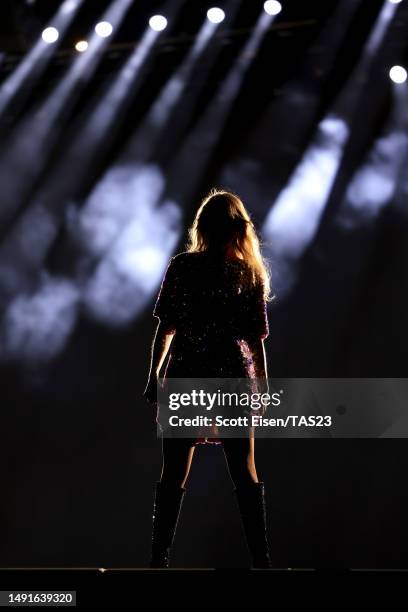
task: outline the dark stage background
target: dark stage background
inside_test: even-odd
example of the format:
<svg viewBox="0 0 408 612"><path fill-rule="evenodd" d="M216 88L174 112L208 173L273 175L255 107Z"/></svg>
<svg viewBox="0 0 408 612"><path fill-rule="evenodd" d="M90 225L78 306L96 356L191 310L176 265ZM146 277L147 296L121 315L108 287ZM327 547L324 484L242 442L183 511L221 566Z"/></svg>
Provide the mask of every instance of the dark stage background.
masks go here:
<svg viewBox="0 0 408 612"><path fill-rule="evenodd" d="M283 11L268 21L261 1L221 2L227 18L213 31L201 31L209 1L138 2L75 2L62 15L59 41L29 54L61 3L49 0L6 0L0 8L0 236L1 476L0 567L144 567L148 562L154 483L160 471L160 446L151 409L142 400L155 321L150 313L169 257L184 248L188 228L201 197L213 186L229 188L241 195L258 228L271 264L275 298L269 309L270 335L266 343L270 377L405 377L407 373L407 193L408 128L406 84L395 85L389 78L390 67L408 65L408 4L376 0L282 0ZM399 568L408 566L407 444L404 439L260 440L257 446L258 470L266 485L273 560L275 567L318 567ZM248 561L232 490L220 447L197 449L176 541L174 567L244 567ZM93 39L82 56L72 46L89 32L110 7L114 31L109 39ZM157 12L169 17L168 28L154 39L145 31L149 17ZM203 46L192 53L200 30Z"/></svg>

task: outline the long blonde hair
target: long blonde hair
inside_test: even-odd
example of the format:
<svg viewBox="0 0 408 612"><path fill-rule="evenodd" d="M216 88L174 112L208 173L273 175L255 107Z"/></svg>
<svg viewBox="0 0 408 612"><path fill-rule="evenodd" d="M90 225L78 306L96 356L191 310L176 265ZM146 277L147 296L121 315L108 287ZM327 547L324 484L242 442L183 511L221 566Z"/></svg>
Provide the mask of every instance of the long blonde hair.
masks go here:
<svg viewBox="0 0 408 612"><path fill-rule="evenodd" d="M227 257L242 260L247 264L251 273L251 283L261 282L263 286L265 299L270 301L270 270L261 252L260 242L253 223L241 199L234 193L224 190L212 189L208 195L202 201L195 216L194 222L189 230L189 241L187 247L187 252L201 252L210 249L222 249Z"/></svg>

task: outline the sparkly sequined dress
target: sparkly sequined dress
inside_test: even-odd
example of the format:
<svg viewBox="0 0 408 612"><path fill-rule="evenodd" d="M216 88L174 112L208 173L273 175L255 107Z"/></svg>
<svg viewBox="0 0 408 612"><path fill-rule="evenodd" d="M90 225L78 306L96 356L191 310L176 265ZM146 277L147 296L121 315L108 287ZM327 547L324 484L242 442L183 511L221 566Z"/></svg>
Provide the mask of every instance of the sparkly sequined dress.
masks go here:
<svg viewBox="0 0 408 612"><path fill-rule="evenodd" d="M165 273L153 312L167 330L176 332L171 344L169 357L164 376L170 378L256 378L254 364L248 343L253 339L266 338L269 332L266 306L261 282L254 285L248 282L249 268L242 260L227 260L217 252L182 252L172 258ZM216 439L197 439L197 443L217 443Z"/></svg>

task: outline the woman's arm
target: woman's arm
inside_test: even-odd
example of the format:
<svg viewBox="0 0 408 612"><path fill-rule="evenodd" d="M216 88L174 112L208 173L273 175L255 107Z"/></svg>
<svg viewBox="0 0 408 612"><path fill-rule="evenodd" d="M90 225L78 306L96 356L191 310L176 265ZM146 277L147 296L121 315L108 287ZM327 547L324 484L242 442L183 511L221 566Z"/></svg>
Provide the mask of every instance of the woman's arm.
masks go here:
<svg viewBox="0 0 408 612"><path fill-rule="evenodd" d="M256 379L262 381L257 383L257 393L269 393L267 366L264 342L264 338L258 338L247 343L251 352L254 364ZM265 404L261 411L261 415L265 414L266 410L268 404Z"/></svg>
<svg viewBox="0 0 408 612"><path fill-rule="evenodd" d="M252 355L254 363L256 378L268 378L267 369L266 357L264 344L264 340L258 337L257 339L249 341L248 345Z"/></svg>
<svg viewBox="0 0 408 612"><path fill-rule="evenodd" d="M156 400L157 391L156 386L160 373L161 368L168 353L175 331L169 331L160 320L159 322L154 337L152 345L150 365L147 383L143 395L148 401L154 403Z"/></svg>

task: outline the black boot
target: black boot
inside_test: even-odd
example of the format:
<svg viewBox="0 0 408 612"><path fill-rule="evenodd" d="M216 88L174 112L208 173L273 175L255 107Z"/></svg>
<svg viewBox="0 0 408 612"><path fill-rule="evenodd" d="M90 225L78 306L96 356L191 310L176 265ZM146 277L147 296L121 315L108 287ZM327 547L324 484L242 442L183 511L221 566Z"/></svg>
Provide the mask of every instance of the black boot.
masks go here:
<svg viewBox="0 0 408 612"><path fill-rule="evenodd" d="M266 511L264 491L264 482L254 483L236 487L235 491L248 547L251 555L252 563L252 567L257 568L268 568L272 567L269 551L266 526Z"/></svg>
<svg viewBox="0 0 408 612"><path fill-rule="evenodd" d="M165 568L169 566L169 554L173 541L181 508L182 503L186 490L186 488L164 485L160 482L156 482L156 487L153 514L152 549L150 564L150 568Z"/></svg>

